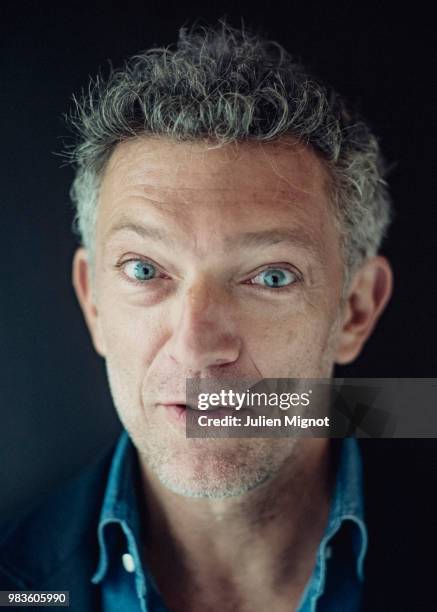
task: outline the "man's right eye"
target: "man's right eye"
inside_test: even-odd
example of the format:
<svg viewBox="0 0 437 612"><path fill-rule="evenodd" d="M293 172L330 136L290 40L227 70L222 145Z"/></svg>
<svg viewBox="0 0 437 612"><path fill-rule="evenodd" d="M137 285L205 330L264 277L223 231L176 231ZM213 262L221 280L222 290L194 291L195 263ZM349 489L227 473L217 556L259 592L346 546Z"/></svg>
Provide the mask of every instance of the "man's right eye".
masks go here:
<svg viewBox="0 0 437 612"><path fill-rule="evenodd" d="M132 276L135 280L149 280L156 276L156 268L152 264L145 261L129 261L126 266L125 271L128 276Z"/></svg>
<svg viewBox="0 0 437 612"><path fill-rule="evenodd" d="M127 262L123 265L125 274L133 280L138 281L146 281L155 278L157 274L157 270L155 266L149 262L140 260L132 260Z"/></svg>

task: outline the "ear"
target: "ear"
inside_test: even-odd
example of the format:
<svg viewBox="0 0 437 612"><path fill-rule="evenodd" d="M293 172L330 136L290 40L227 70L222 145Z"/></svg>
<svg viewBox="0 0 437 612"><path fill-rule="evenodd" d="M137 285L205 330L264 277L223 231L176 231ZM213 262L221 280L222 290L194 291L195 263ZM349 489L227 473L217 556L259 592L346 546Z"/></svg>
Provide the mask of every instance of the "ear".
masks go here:
<svg viewBox="0 0 437 612"><path fill-rule="evenodd" d="M72 271L72 282L88 328L90 332L94 347L98 354L105 358L106 351L101 330L101 323L95 301L92 283L92 272L87 252L82 246L76 250L73 260Z"/></svg>
<svg viewBox="0 0 437 612"><path fill-rule="evenodd" d="M365 343L370 336L392 293L393 281L393 275L391 267L387 259L381 256L376 256L366 261L356 272L351 283L344 311L343 319L335 361L339 364L346 364L352 362L360 353Z"/></svg>

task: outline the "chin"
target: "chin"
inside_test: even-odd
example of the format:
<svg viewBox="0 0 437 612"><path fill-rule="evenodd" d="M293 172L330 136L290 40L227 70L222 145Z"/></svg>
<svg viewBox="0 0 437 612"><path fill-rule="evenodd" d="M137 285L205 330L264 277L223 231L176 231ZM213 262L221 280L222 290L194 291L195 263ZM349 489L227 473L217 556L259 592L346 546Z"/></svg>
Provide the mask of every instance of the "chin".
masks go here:
<svg viewBox="0 0 437 612"><path fill-rule="evenodd" d="M189 448L181 449L146 449L141 455L147 471L152 472L156 479L169 490L182 496L200 498L223 498L243 495L261 485L272 477L280 469L284 458L277 455L271 445L262 445L259 440L245 440L243 445L241 440L226 440L227 444L223 445L223 440L209 440L190 440Z"/></svg>

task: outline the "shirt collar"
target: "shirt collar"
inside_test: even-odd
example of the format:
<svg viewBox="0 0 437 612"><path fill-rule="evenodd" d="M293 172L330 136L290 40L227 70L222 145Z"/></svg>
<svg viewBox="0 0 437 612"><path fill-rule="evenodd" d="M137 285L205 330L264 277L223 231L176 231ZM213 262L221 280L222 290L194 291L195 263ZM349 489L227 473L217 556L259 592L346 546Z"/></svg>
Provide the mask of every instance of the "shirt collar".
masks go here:
<svg viewBox="0 0 437 612"><path fill-rule="evenodd" d="M141 557L137 545L141 540L141 529L137 498L138 476L138 469L136 451L126 431L123 430L116 446L110 469L103 503L98 525L99 557L98 566L91 580L96 584L102 581L107 573L111 554L111 548L108 544L107 527L112 524L119 525L124 534L129 551L133 558L136 568L141 572ZM144 580L140 578L140 590L145 591Z"/></svg>
<svg viewBox="0 0 437 612"><path fill-rule="evenodd" d="M311 601L311 610L315 609L315 602L324 593L326 586L328 560L332 554L335 558L335 536L341 533L343 528L348 524L352 526L351 535L351 543L353 554L353 558L356 562L355 568L358 579L362 582L364 578L364 561L368 544L367 530L364 520L364 508L361 455L357 440L353 438L345 438L341 440L332 440L333 446L337 445L338 452L339 450L336 477L328 520L326 528L318 549L314 572L301 598L301 602ZM303 609L301 604L299 610Z"/></svg>
<svg viewBox="0 0 437 612"><path fill-rule="evenodd" d="M356 438L346 438L342 441L340 452L337 474L328 522L319 552L323 552L329 543L345 521L351 521L356 527L352 543L357 564L357 573L360 580L364 580L364 560L368 544L367 531L364 518L363 481L361 455Z"/></svg>

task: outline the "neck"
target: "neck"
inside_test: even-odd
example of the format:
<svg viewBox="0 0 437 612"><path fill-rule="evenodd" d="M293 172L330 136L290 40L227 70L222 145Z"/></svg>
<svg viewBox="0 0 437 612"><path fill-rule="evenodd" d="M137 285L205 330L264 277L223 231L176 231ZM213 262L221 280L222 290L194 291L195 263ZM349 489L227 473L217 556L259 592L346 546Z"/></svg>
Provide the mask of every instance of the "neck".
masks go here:
<svg viewBox="0 0 437 612"><path fill-rule="evenodd" d="M184 497L165 488L143 464L142 469L145 510L148 516L146 541L144 543L146 560L162 593L167 580L175 593L178 585L196 584L196 591L202 590L202 584L206 585L210 594L214 591L214 581L217 577L217 592L222 591L224 582L247 593L255 592L262 576L264 597L270 586L277 593L284 592L289 604L293 592L297 600L312 572L316 553L327 522L333 479L333 469L329 439L300 439L292 460L285 462L275 476L244 495L217 499ZM195 609L185 602L185 609Z"/></svg>

